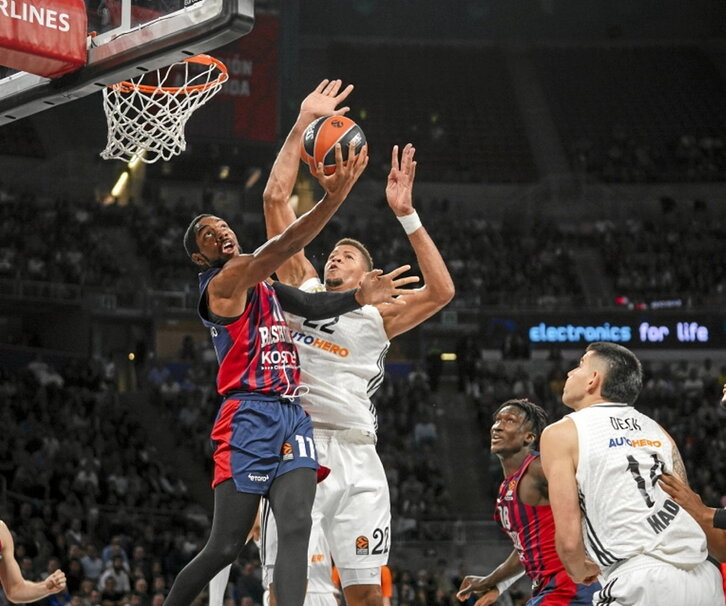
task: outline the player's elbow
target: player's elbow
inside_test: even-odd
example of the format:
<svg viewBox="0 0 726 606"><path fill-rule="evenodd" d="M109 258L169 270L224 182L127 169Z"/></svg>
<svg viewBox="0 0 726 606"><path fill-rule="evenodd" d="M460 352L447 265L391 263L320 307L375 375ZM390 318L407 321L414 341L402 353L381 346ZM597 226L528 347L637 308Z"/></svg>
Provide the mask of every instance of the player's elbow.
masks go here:
<svg viewBox="0 0 726 606"><path fill-rule="evenodd" d="M287 204L289 195L286 190L279 181L273 178L270 178L267 183L263 192L263 203L265 207L283 204Z"/></svg>
<svg viewBox="0 0 726 606"><path fill-rule="evenodd" d="M579 538L575 536L575 533L564 533L556 537L556 551L561 561L565 564L571 561L577 556L580 551L581 547Z"/></svg>
<svg viewBox="0 0 726 606"><path fill-rule="evenodd" d="M433 294L435 303L440 310L451 302L455 295L455 288L453 282L449 281L448 282L435 289Z"/></svg>
<svg viewBox="0 0 726 606"><path fill-rule="evenodd" d="M31 601L26 598L23 594L22 590L24 583L19 583L9 587L3 588L8 601L15 604L24 603Z"/></svg>

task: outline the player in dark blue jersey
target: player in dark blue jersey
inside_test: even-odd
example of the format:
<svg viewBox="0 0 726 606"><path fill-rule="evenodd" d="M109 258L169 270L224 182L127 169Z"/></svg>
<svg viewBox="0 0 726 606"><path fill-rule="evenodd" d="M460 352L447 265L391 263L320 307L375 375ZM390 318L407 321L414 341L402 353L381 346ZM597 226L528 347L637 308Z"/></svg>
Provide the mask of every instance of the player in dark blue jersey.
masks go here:
<svg viewBox="0 0 726 606"><path fill-rule="evenodd" d="M211 435L217 444L215 455L215 510L209 540L200 553L178 574L164 606L189 606L212 577L236 558L254 522L261 494L268 496L280 528L280 547L276 570L277 603L281 606L301 606L304 600L311 510L315 492L317 466L311 423L299 404L299 367L296 353L283 318L278 293L292 305L304 305L287 287L267 284L267 279L281 263L310 242L337 210L367 165L368 158L365 146L358 155L351 144L345 165L339 145L336 149L336 171L326 177L321 164L316 175L325 192L324 198L280 235L272 238L252 253L242 253L236 234L222 218L204 214L193 219L184 238L185 250L201 269L199 315L212 334L219 363L218 390L224 398ZM381 296L381 285L388 285L385 301L417 277L396 279L405 267L382 277L378 271L368 276L368 285ZM346 93L337 94L341 82L324 82L319 87L320 95L331 104L331 115ZM281 155L297 152L297 146L285 145L272 170L276 171ZM351 294L356 305L372 302L361 296L362 292ZM330 317L330 310L322 312L322 317Z"/></svg>

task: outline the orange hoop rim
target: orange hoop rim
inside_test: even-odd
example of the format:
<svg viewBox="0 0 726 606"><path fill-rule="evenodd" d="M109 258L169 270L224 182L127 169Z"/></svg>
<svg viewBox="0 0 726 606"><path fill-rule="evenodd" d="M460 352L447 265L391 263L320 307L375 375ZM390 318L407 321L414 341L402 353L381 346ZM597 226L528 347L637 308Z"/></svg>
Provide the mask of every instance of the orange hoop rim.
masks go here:
<svg viewBox="0 0 726 606"><path fill-rule="evenodd" d="M130 93L136 91L149 95L165 93L175 95L183 91L183 94L198 92L202 92L221 84L227 81L229 76L227 66L220 60L207 54L200 54L183 60L182 63L194 63L209 66L214 65L220 72L217 78L206 83L189 86L173 87L163 87L139 84L126 80L108 87L123 93Z"/></svg>

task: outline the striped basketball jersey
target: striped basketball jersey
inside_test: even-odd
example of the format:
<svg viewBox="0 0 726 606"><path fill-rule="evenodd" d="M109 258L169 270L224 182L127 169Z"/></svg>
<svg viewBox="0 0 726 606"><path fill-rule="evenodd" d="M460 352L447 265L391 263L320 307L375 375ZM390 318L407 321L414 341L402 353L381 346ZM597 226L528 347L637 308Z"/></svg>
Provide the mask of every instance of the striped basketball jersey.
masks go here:
<svg viewBox="0 0 726 606"><path fill-rule="evenodd" d="M299 359L280 306L273 288L264 282L258 283L250 292L244 312L238 319L227 325L218 324L209 320L205 291L212 278L219 272L220 268L211 268L199 274L200 298L198 312L203 323L210 330L219 365L217 380L217 391L222 395L238 392L259 393L269 395L294 395L299 383Z"/></svg>
<svg viewBox="0 0 726 606"><path fill-rule="evenodd" d="M501 483L496 504L495 519L512 541L527 575L532 579L534 588L541 587L542 583L564 569L556 552L555 543L555 527L551 507L547 505L532 506L522 503L518 496L518 485L531 463L539 457L539 453L535 452L528 454L518 469Z"/></svg>
<svg viewBox="0 0 726 606"><path fill-rule="evenodd" d="M374 306L367 305L359 309L328 320L310 321L297 315L286 314L293 341L299 352L302 367L301 382L309 389L309 393L301 393L301 402L315 424L323 424L327 427L341 429L359 429L375 432L377 425L376 410L370 399L383 381L385 356L390 344L384 329L382 317ZM318 278L313 278L301 285L301 289L310 292L323 291L324 287Z"/></svg>
<svg viewBox="0 0 726 606"><path fill-rule="evenodd" d="M639 554L648 554L671 564L689 567L705 560L707 556L705 535L695 520L670 498L660 487L657 481L663 471L673 472L673 448L669 437L656 422L633 407L622 403L600 403L567 415L576 425L579 447L579 460L576 474L583 520L583 535L588 553L607 575L607 568L623 560Z"/></svg>

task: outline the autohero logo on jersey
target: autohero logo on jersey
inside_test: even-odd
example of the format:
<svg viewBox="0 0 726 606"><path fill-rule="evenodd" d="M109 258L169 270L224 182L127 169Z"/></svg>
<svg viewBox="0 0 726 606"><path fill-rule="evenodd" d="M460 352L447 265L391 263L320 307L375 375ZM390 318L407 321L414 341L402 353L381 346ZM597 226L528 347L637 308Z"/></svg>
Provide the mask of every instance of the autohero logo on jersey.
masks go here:
<svg viewBox="0 0 726 606"><path fill-rule="evenodd" d="M348 349L321 338L298 331L292 331L292 338L295 343L299 344L303 344L323 350L342 358L347 358L350 353Z"/></svg>
<svg viewBox="0 0 726 606"><path fill-rule="evenodd" d="M49 29L53 29L63 32L68 32L71 28L71 18L69 14L48 8L44 7L38 7L25 2L19 2L15 0L0 0L0 16L23 21L31 24L35 23Z"/></svg>
<svg viewBox="0 0 726 606"><path fill-rule="evenodd" d="M662 442L657 439L653 440L641 437L631 438L623 436L619 436L609 439L609 448L624 446L635 448L642 448L646 447L661 448ZM635 418L628 418L624 419L616 417L610 417L610 423L613 429L621 431L642 431L639 421Z"/></svg>
<svg viewBox="0 0 726 606"><path fill-rule="evenodd" d="M365 536L362 535L357 537L355 542L356 548L356 555L369 555L369 539Z"/></svg>

